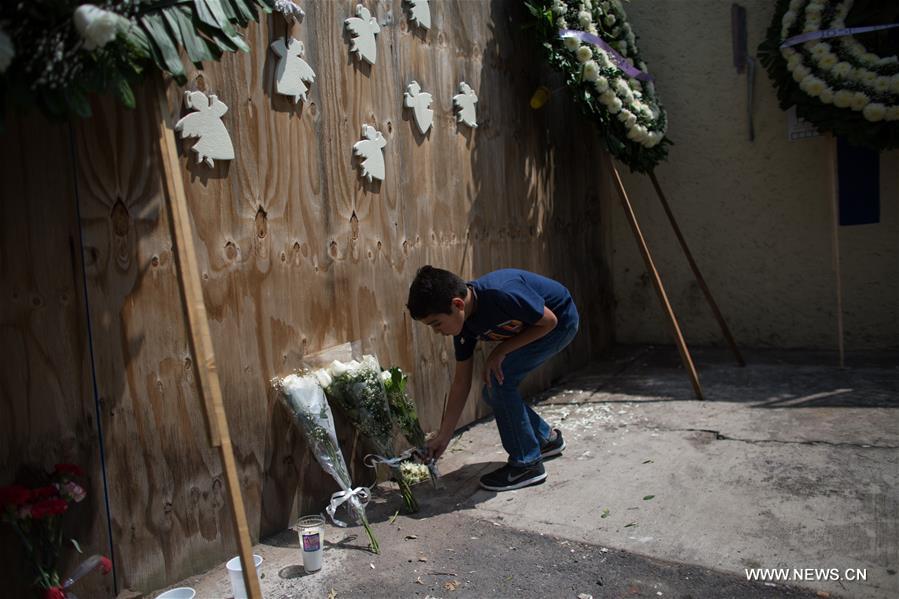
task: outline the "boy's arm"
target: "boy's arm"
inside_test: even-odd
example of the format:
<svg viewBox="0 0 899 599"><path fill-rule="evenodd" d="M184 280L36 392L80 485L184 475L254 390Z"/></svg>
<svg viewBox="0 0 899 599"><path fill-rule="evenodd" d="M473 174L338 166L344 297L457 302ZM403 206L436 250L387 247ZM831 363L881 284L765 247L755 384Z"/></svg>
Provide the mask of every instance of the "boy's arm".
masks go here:
<svg viewBox="0 0 899 599"><path fill-rule="evenodd" d="M428 442L428 459L438 459L445 450L454 432L471 388L473 365L473 358L470 357L466 360L457 362L452 384L448 395L445 413L438 434Z"/></svg>
<svg viewBox="0 0 899 599"><path fill-rule="evenodd" d="M486 362L484 372L484 380L488 386L492 386L491 372L499 384L503 384L503 375L501 367L504 357L510 353L546 335L556 327L558 320L556 316L548 307L544 306L544 311L541 319L518 334L498 344L491 352Z"/></svg>

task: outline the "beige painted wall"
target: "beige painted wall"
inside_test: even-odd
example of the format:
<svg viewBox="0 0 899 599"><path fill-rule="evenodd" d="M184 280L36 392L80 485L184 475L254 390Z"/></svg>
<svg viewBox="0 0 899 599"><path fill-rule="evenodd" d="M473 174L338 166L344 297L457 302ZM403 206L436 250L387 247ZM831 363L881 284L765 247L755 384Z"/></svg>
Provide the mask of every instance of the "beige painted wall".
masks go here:
<svg viewBox="0 0 899 599"><path fill-rule="evenodd" d="M745 75L737 75L732 63L729 2L717 0L635 0L626 7L669 115L669 135L675 142L668 161L656 171L695 257L741 346L837 348L836 283L833 265L831 154L833 142L829 137L793 142L787 140L787 115L778 107L774 88L763 69L756 74L754 143L747 140ZM899 151L881 154L881 223L838 229L843 286L846 349L897 347L899 341ZM627 173L625 182L689 344L724 343L694 280L647 178ZM671 343L671 336L621 208L612 204L610 221L617 341L627 343ZM773 3L768 0L746 0L749 46L753 54L772 16Z"/></svg>

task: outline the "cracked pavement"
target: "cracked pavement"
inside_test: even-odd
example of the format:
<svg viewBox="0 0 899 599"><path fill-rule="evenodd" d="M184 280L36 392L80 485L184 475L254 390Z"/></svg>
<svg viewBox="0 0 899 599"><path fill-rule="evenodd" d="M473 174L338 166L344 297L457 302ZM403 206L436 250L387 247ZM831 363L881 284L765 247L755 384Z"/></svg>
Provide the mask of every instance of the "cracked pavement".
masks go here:
<svg viewBox="0 0 899 599"><path fill-rule="evenodd" d="M577 597L582 594L598 597L837 597L882 598L899 596L899 354L849 354L847 369L835 369L833 353L776 350L745 352L748 367L735 367L725 349L693 350L707 399L698 402L673 348L623 347L592 368L573 374L537 397L539 413L563 430L568 446L563 457L547 461L548 481L543 485L501 494L479 490L477 478L506 459L492 420L474 424L457 436L440 463L446 487L443 491L415 487L423 512L390 520L402 503L390 483L381 485L369 509L384 554L376 557L360 549L359 529L329 529L324 571L302 577L295 533L288 531L257 546L265 556L263 587L267 597L326 597L332 588L338 597ZM746 582L745 568L866 568L867 581L791 581L789 586ZM200 598L226 596L227 578L221 569L192 580Z"/></svg>

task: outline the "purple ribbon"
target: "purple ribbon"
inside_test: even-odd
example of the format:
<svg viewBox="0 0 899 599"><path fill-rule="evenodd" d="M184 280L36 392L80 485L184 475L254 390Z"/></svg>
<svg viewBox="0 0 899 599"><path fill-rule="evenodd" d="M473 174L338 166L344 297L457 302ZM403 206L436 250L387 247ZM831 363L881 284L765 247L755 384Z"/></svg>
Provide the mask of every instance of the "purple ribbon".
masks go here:
<svg viewBox="0 0 899 599"><path fill-rule="evenodd" d="M621 70L631 77L643 81L654 81L653 77L628 63L626 59L615 51L610 45L600 38L592 34L582 31L567 29L563 29L559 31L559 38L574 37L586 43L589 43L603 50L610 55L612 62Z"/></svg>
<svg viewBox="0 0 899 599"><path fill-rule="evenodd" d="M802 43L818 39L827 39L881 30L889 29L899 27L899 23L895 24L881 25L848 28L833 29L804 33L787 39L779 46L782 49Z"/></svg>

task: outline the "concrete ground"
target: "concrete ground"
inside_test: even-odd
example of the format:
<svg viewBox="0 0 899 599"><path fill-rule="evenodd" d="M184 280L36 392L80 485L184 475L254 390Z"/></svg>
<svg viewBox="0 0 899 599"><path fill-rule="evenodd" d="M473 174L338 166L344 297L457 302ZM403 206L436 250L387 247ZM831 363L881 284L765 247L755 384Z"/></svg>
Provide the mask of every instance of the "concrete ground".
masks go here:
<svg viewBox="0 0 899 599"><path fill-rule="evenodd" d="M437 491L425 484L415 487L422 512L394 517L402 502L390 483L381 485L368 509L383 554L368 553L361 528L328 528L323 571L304 574L295 531L287 531L256 546L266 560L260 569L265 597L679 597L830 597L899 598L899 354L854 354L847 357L847 369L832 368L836 356L826 353L773 351L746 352L748 367L738 369L724 350L694 350L707 401L696 401L675 351L669 348L620 348L600 364L569 377L537 399L540 414L563 430L569 447L563 456L547 462L548 480L544 485L501 494L478 490L478 477L506 460L493 421L476 424L458 435L440 463L445 489ZM224 566L182 582L196 589L200 599L231 596ZM803 569L802 576L785 581L748 582L747 568ZM818 574L805 568L834 570Z"/></svg>

